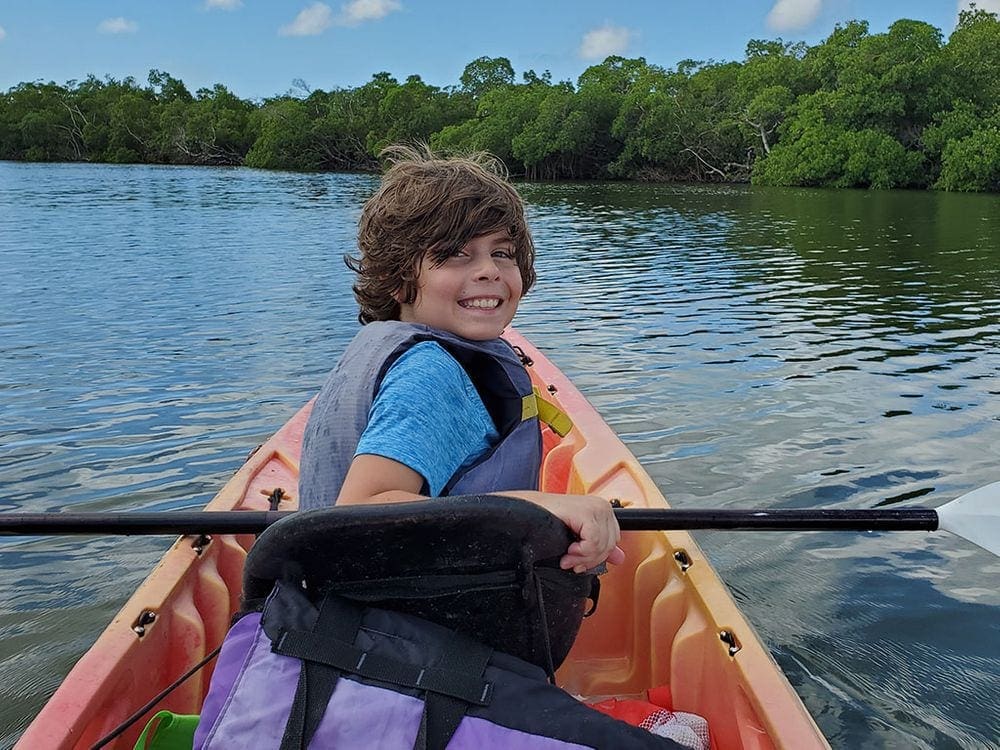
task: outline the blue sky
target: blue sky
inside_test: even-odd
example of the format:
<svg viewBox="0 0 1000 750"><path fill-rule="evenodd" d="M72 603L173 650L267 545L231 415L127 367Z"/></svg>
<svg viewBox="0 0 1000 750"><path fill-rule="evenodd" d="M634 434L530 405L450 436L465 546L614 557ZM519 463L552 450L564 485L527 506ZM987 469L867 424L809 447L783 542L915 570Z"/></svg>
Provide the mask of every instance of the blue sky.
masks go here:
<svg viewBox="0 0 1000 750"><path fill-rule="evenodd" d="M684 59L739 60L750 38L778 38L815 44L827 36L836 23L856 18L867 19L876 33L898 18L923 19L949 34L965 0L627 0L609 3L592 0L322 0L0 0L0 91L33 80L64 82L89 75L133 76L143 83L150 68L162 69L183 80L191 90L221 82L246 99L282 94L299 78L313 88L353 87L365 83L374 72L387 71L401 80L414 73L435 86L456 85L466 63L483 55L508 57L519 77L526 69L551 70L554 80L575 80L585 68L611 54L638 57L669 68ZM1000 12L1000 0L978 0L979 7Z"/></svg>

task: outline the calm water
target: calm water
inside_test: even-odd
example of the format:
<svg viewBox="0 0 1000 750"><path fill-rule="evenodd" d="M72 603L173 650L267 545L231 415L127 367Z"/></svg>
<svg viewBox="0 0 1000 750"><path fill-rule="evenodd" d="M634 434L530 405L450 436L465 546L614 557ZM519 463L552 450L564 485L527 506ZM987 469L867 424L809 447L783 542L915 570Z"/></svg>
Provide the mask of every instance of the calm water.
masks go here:
<svg viewBox="0 0 1000 750"><path fill-rule="evenodd" d="M580 386L677 506L863 508L906 502L933 506L1000 476L1000 197L601 184L524 184L540 254L538 283L515 321ZM375 183L366 176L285 174L240 170L0 163L0 508L7 510L163 510L201 507L259 444L313 394L356 326L348 273L339 256L351 248L359 207ZM702 545L832 743L837 748L1000 748L1000 559L945 534L699 533ZM10 744L170 543L163 539L0 539L0 747Z"/></svg>

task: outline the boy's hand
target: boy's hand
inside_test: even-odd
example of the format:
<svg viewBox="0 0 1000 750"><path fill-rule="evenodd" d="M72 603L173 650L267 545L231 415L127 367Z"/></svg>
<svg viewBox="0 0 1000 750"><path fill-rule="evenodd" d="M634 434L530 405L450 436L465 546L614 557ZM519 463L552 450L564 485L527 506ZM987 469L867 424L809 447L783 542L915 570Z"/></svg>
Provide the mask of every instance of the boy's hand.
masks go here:
<svg viewBox="0 0 1000 750"><path fill-rule="evenodd" d="M562 520L580 539L571 544L560 562L560 568L582 573L606 561L611 564L621 564L626 557L618 544L621 532L612 508L607 499L591 495L570 495L525 491L510 494L541 506Z"/></svg>

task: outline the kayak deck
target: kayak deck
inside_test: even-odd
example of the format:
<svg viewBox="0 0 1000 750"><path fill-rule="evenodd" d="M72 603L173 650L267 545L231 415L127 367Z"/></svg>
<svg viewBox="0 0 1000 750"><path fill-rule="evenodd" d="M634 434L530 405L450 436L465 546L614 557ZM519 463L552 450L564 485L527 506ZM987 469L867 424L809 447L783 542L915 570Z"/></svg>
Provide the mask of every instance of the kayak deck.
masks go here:
<svg viewBox="0 0 1000 750"><path fill-rule="evenodd" d="M633 532L622 535L627 560L603 577L599 610L585 622L571 653L557 675L558 684L573 694L587 697L640 695L653 686L670 685L674 708L708 718L713 747L751 750L829 748L813 720L688 532ZM181 536L90 649L76 665L21 738L16 748L88 749L210 653L222 641L239 601L243 561L253 535L223 535L212 538ZM568 379L520 335L510 331L505 337L533 361L528 369L537 388L572 417L575 427L564 439L543 428L542 490L599 495L641 507L667 507L666 501L637 461ZM285 490L280 509L297 507L298 458L311 403L301 409L247 461L205 509L210 510L266 510L275 488ZM155 705L179 713L198 713L213 671L210 663ZM151 711L107 747L131 748Z"/></svg>

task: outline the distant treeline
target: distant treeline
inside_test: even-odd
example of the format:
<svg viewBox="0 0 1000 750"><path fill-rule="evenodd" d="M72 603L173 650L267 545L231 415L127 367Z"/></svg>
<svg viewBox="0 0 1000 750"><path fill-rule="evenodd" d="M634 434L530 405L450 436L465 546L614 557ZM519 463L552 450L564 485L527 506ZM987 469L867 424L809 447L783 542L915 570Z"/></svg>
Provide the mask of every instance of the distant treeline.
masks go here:
<svg viewBox="0 0 1000 750"><path fill-rule="evenodd" d="M743 62L683 61L671 70L637 59L612 57L586 70L575 84L527 71L519 84L508 59L483 57L467 65L456 87L437 88L412 75L402 83L382 72L360 87L312 92L300 81L296 92L256 102L241 99L220 84L191 93L181 80L153 69L144 87L132 78L21 84L0 95L0 159L226 165L299 170L377 170L379 152L388 144L422 140L443 151L486 150L502 158L513 174L530 178L724 181L782 185L1000 191L1000 19L976 8L960 13L958 25L946 42L939 29L920 21L898 20L884 34L872 34L863 20L840 25L819 45L751 40Z"/></svg>

